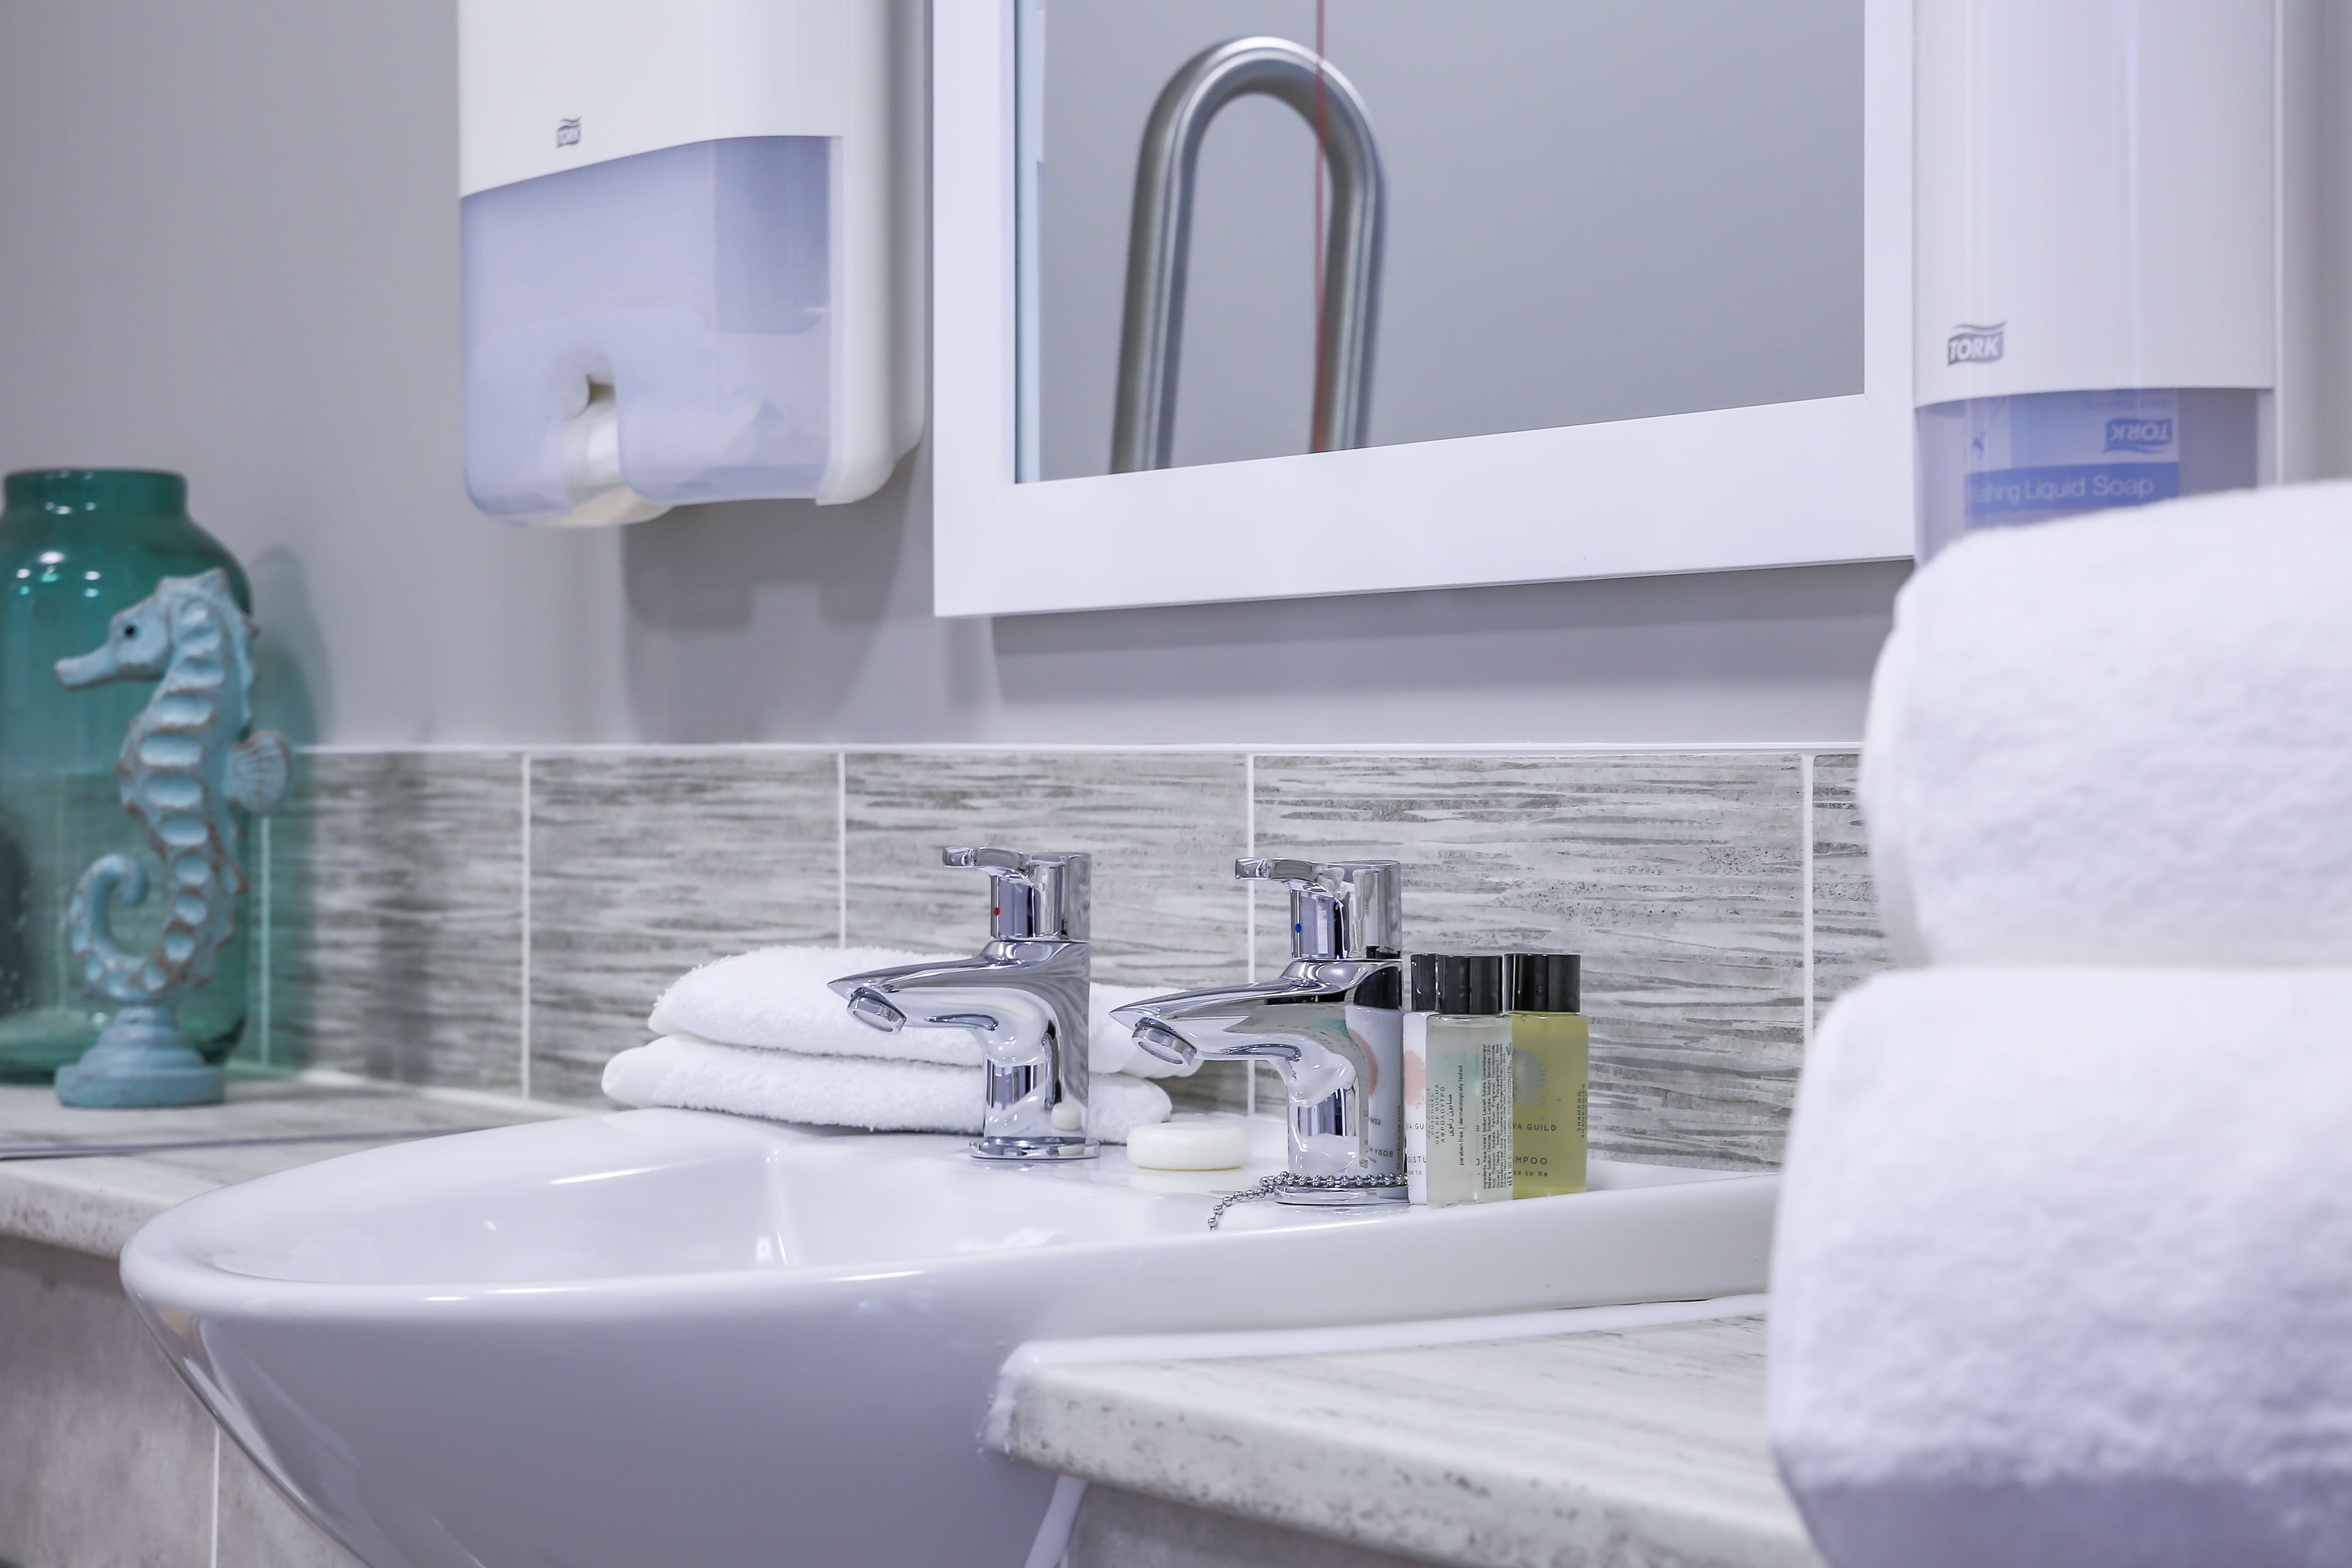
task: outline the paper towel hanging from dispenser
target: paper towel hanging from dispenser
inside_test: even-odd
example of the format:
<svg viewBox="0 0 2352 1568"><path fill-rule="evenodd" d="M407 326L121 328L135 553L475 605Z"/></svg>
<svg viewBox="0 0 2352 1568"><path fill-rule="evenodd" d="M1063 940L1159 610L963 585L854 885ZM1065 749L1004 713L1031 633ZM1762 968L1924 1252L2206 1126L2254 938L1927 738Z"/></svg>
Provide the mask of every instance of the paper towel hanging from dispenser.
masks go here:
<svg viewBox="0 0 2352 1568"><path fill-rule="evenodd" d="M482 511L511 520L580 526L643 521L679 504L773 497L845 502L873 493L916 440L921 422L919 40L915 0L460 0L461 207L467 490Z"/></svg>

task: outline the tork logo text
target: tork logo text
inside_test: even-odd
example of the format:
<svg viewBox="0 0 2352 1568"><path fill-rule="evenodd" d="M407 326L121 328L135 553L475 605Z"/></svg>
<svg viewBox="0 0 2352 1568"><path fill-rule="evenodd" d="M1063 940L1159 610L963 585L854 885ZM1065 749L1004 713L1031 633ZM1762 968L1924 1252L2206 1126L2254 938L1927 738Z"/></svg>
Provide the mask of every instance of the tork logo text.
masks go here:
<svg viewBox="0 0 2352 1568"><path fill-rule="evenodd" d="M2005 348L2005 322L1988 325L1959 324L1947 341L1948 365L1993 363L2002 359Z"/></svg>
<svg viewBox="0 0 2352 1568"><path fill-rule="evenodd" d="M2105 449L2109 452L2121 451L2146 453L2158 452L2171 446L2174 439L2174 420L2169 417L2118 417L2106 421Z"/></svg>

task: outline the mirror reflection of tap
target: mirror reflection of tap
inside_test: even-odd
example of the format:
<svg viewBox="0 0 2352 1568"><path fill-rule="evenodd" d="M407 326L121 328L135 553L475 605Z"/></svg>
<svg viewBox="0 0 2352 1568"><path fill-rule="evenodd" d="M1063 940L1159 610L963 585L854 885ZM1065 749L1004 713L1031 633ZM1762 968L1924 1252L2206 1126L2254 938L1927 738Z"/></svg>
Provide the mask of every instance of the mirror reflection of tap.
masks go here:
<svg viewBox="0 0 2352 1568"><path fill-rule="evenodd" d="M829 986L862 1023L892 1033L902 1027L961 1028L973 1032L982 1053L982 1130L971 1146L975 1157L992 1160L1065 1160L1094 1157L1100 1145L1086 1134L1089 1081L1090 855L1078 851L1035 852L950 847L941 852L947 866L984 869L990 876L992 940L972 958L880 969L835 979Z"/></svg>
<svg viewBox="0 0 2352 1568"><path fill-rule="evenodd" d="M1270 1062L1285 1084L1289 1132L1288 1174L1275 1194L1284 1204L1339 1207L1404 1201L1402 1151L1402 926L1399 864L1389 860L1314 862L1246 858L1235 863L1236 877L1285 882L1291 891L1292 961L1279 977L1263 982L1175 994L1119 1007L1111 1016L1131 1029L1139 1048L1180 1066L1202 1058Z"/></svg>

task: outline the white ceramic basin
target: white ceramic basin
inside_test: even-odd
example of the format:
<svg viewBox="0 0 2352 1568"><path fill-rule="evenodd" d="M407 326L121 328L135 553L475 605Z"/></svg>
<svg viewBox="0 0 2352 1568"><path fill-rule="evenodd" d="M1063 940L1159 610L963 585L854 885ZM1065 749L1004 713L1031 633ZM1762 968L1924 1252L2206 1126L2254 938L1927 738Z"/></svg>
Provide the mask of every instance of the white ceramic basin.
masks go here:
<svg viewBox="0 0 2352 1568"><path fill-rule="evenodd" d="M1763 1288L1776 1180L1596 1164L1592 1194L1435 1212L1237 1209L1217 1235L1203 1226L1216 1190L1243 1184L1232 1172L1196 1177L1132 1172L1121 1155L1054 1169L980 1165L951 1137L846 1135L693 1112L646 1110L521 1126L358 1153L215 1192L164 1214L138 1233L122 1258L124 1282L184 1374L240 1444L332 1533L375 1568L733 1568L737 1565L1019 1568L1047 1503L1051 1479L982 1450L977 1437L997 1369L1014 1345L1034 1338L1340 1324L1737 1294ZM1251 1176L1277 1165L1279 1130L1272 1122Z"/></svg>

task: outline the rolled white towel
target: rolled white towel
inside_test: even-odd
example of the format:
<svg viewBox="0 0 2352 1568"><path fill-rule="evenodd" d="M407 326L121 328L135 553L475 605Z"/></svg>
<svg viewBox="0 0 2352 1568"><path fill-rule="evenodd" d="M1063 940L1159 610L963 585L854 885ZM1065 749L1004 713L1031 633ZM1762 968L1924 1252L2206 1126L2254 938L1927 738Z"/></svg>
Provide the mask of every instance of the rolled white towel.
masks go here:
<svg viewBox="0 0 2352 1568"><path fill-rule="evenodd" d="M836 977L878 968L945 960L949 956L884 948L778 946L754 950L698 966L671 984L654 1006L648 1026L657 1035L688 1035L711 1043L820 1055L882 1058L953 1066L977 1066L982 1058L971 1033L960 1029L908 1029L887 1035L853 1019L828 984ZM1130 1032L1109 1018L1110 1008L1169 990L1097 984L1092 986L1089 1060L1092 1072L1160 1078L1183 1076L1196 1069L1160 1062L1134 1046Z"/></svg>
<svg viewBox="0 0 2352 1568"><path fill-rule="evenodd" d="M793 1122L879 1130L977 1133L981 1127L982 1105L980 1079L972 1069L910 1060L889 1061L725 1046L692 1038L667 1037L616 1055L604 1069L603 1091L623 1105L721 1111ZM1124 1142L1132 1127L1167 1120L1172 1105L1160 1086L1124 1075L1093 1076L1089 1090L1089 1133L1108 1142Z"/></svg>
<svg viewBox="0 0 2352 1568"><path fill-rule="evenodd" d="M2329 483L2234 493L1968 537L1905 587L1874 686L1860 791L1890 943L1899 963L2272 965L2352 963L2352 484Z"/></svg>
<svg viewBox="0 0 2352 1568"><path fill-rule="evenodd" d="M1771 1276L1769 1434L1783 1474L1824 1554L1841 1568L1979 1568L2003 1563L2087 1568L2321 1568L2352 1562L2352 970L2242 971L1942 966L1878 977L1839 1002L1810 1047L1787 1154Z"/></svg>

